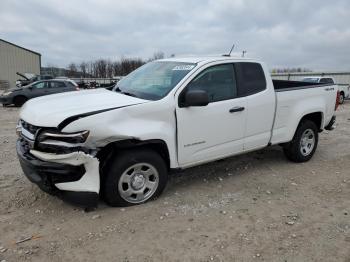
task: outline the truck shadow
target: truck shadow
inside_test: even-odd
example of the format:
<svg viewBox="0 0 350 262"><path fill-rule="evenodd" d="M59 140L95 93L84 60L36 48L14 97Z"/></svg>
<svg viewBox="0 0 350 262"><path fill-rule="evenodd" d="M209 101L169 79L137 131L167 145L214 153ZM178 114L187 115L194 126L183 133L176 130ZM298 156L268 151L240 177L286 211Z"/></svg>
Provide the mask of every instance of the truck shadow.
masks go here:
<svg viewBox="0 0 350 262"><path fill-rule="evenodd" d="M251 171L269 168L277 163L284 165L290 163L284 156L282 148L279 146L273 146L261 150L227 158L199 166L172 172L169 177L169 183L164 193L167 195L175 193L176 191L185 187L190 187L204 183L207 181L217 181L218 183L222 180L233 179Z"/></svg>
<svg viewBox="0 0 350 262"><path fill-rule="evenodd" d="M278 163L281 165L295 164L290 162L286 159L280 146L273 146L264 149L240 155L235 156L183 170L175 171L170 172L168 185L161 196L155 201L151 201L140 206L147 207L155 207L156 206L164 201L171 201L178 192L186 192L186 194L193 194L193 189L206 187L219 186L220 184L229 182L233 184L245 176L253 174L260 170L264 170L269 173L273 172L274 166ZM98 210L109 210L109 207L100 198ZM247 182L249 179L247 176Z"/></svg>

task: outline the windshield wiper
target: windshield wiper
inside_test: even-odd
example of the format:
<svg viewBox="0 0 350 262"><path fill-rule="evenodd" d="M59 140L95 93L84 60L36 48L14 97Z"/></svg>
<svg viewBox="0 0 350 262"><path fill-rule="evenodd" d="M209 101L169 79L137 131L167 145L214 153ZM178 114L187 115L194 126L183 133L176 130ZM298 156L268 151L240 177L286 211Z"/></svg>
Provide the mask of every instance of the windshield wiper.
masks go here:
<svg viewBox="0 0 350 262"><path fill-rule="evenodd" d="M138 97L134 94L129 92L120 91L121 93L129 96L136 97Z"/></svg>
<svg viewBox="0 0 350 262"><path fill-rule="evenodd" d="M138 97L134 94L129 92L123 91L118 87L115 89L115 91L123 94L126 95L134 97Z"/></svg>

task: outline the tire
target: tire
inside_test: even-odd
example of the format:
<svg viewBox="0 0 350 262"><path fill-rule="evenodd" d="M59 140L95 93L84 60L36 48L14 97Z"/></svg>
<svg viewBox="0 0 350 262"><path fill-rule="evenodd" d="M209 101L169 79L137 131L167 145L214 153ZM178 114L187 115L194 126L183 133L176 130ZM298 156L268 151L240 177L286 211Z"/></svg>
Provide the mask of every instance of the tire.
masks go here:
<svg viewBox="0 0 350 262"><path fill-rule="evenodd" d="M283 150L286 157L290 160L298 163L305 162L310 160L314 154L317 148L318 140L318 129L315 123L309 120L302 120L297 129L294 136L292 141L283 146Z"/></svg>
<svg viewBox="0 0 350 262"><path fill-rule="evenodd" d="M28 99L24 96L15 96L13 102L14 100L14 105L17 107L21 107Z"/></svg>
<svg viewBox="0 0 350 262"><path fill-rule="evenodd" d="M109 206L121 207L130 206L144 203L150 200L157 198L162 192L167 184L168 176L168 169L164 160L159 154L152 150L139 148L125 151L119 153L110 160L107 170L105 170L105 177L102 178L102 193L105 201Z"/></svg>
<svg viewBox="0 0 350 262"><path fill-rule="evenodd" d="M342 91L339 96L339 104L343 104L344 102L345 96L344 98L344 94Z"/></svg>

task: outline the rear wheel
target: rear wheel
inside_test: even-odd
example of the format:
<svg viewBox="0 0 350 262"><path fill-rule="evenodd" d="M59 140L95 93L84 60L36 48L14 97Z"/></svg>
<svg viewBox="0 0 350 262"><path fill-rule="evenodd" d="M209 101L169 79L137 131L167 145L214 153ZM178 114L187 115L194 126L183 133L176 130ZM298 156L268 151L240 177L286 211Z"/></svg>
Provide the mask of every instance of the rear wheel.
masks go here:
<svg viewBox="0 0 350 262"><path fill-rule="evenodd" d="M288 159L294 162L305 162L311 159L315 152L317 147L318 141L318 131L317 127L313 121L307 120L303 120L299 125L294 136L292 141L283 146L284 153Z"/></svg>
<svg viewBox="0 0 350 262"><path fill-rule="evenodd" d="M164 160L159 154L152 150L144 149L135 149L122 152L112 159L108 169L105 173L105 177L103 179L103 193L105 201L112 206L129 206L143 203L147 201L155 198L161 194L165 187L167 182L167 167Z"/></svg>
<svg viewBox="0 0 350 262"><path fill-rule="evenodd" d="M18 107L21 107L28 99L24 96L16 96L14 99L14 105Z"/></svg>

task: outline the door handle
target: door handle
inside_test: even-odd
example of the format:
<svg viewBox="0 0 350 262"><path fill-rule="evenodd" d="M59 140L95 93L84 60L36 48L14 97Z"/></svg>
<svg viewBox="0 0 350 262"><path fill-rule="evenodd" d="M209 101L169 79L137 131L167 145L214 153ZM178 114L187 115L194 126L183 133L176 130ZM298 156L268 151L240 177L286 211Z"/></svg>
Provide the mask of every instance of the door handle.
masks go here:
<svg viewBox="0 0 350 262"><path fill-rule="evenodd" d="M238 107L240 106L232 108L228 111L231 113L244 111L246 109L243 107Z"/></svg>

